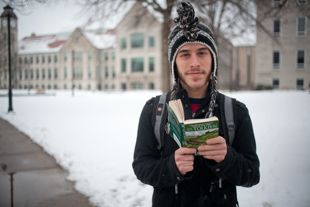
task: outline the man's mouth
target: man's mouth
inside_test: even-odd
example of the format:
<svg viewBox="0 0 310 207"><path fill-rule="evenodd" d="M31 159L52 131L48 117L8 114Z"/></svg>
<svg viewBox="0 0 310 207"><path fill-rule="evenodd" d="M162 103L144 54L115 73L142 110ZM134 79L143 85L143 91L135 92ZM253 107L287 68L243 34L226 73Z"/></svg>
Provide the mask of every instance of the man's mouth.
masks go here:
<svg viewBox="0 0 310 207"><path fill-rule="evenodd" d="M201 71L190 71L186 74L192 77L198 77L202 75L204 73Z"/></svg>

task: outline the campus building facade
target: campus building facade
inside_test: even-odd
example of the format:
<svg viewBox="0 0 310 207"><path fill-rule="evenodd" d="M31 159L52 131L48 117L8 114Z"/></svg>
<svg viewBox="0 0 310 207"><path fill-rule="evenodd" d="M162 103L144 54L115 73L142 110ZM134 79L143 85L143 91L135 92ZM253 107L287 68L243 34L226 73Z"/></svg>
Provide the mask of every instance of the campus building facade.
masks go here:
<svg viewBox="0 0 310 207"><path fill-rule="evenodd" d="M17 41L17 16L13 16L14 22L11 26L11 34L12 82L13 88L22 89L70 89L74 88L82 90L127 90L142 89L161 90L162 80L162 53L161 42L162 20L151 11L140 3L136 3L113 30L96 30L88 31L78 28L72 32L48 35L32 35ZM310 81L310 52L309 25L307 17L302 15L297 8L291 8L290 12L282 13L274 18L265 18L262 23L272 36L257 27L257 44L253 46L234 46L228 41L224 39L218 39L219 61L219 72L218 77L219 89L244 90L249 90L261 87L269 87L277 89L307 89ZM8 89L8 67L7 26L4 21L6 17L1 15L0 41L2 46L0 50L0 88ZM258 19L265 14L267 8L261 8L258 3ZM271 0L269 9L281 1ZM309 1L299 0L301 4L309 5Z"/></svg>

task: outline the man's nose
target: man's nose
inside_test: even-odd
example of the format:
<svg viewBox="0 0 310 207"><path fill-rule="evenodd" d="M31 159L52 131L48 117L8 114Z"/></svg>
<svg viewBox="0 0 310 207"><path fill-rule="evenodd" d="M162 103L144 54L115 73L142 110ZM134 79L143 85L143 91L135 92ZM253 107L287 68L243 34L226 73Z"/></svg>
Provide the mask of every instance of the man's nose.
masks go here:
<svg viewBox="0 0 310 207"><path fill-rule="evenodd" d="M191 63L190 67L192 68L196 68L200 66L200 65L197 55L192 55L191 58Z"/></svg>

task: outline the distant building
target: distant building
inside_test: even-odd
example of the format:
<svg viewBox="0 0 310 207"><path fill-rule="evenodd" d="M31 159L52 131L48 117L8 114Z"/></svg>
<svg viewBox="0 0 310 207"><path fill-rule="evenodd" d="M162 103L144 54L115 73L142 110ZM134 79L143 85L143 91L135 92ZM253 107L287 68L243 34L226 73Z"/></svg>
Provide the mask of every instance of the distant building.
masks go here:
<svg viewBox="0 0 310 207"><path fill-rule="evenodd" d="M136 3L113 30L96 30L88 31L77 28L73 32L48 35L32 35L17 42L17 17L12 18L16 21L11 25L12 63L13 88L24 89L70 89L74 88L84 90L122 90L151 89L160 90L162 83L162 57L161 40L162 20L152 11L140 3ZM310 79L310 52L309 26L308 19L301 14L293 7L290 12L280 13L278 17L265 19L262 23L274 37L269 36L259 28L257 28L257 46L241 46L235 47L227 40L218 38L219 64L219 70L218 75L219 89L244 90L251 90L260 87L264 88L269 87L279 89L307 89ZM0 88L7 89L8 85L7 24L3 21L7 18L2 15L1 19L0 40L1 44L0 53ZM263 15L267 8L261 8L258 3L258 19ZM309 5L309 1L299 1L299 3ZM270 7L274 5L280 1L273 1Z"/></svg>
<svg viewBox="0 0 310 207"><path fill-rule="evenodd" d="M272 0L267 7L263 7L259 0L257 12L258 20L265 19L261 22L269 32L269 35L260 28L257 28L256 61L255 86L257 87L271 87L275 89L309 89L310 79L310 37L309 33L310 29L309 19L301 11L299 7L310 7L310 1L303 0L299 0L287 3L285 7L276 16L265 18L264 13L274 7L278 6L283 2L280 0Z"/></svg>

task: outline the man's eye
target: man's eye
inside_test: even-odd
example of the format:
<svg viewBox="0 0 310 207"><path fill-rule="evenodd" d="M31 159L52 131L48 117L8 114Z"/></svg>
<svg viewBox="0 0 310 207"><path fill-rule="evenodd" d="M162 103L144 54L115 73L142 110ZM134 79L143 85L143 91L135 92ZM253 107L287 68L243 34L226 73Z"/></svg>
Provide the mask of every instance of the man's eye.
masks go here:
<svg viewBox="0 0 310 207"><path fill-rule="evenodd" d="M186 57L190 55L187 54L182 54L181 57Z"/></svg>

